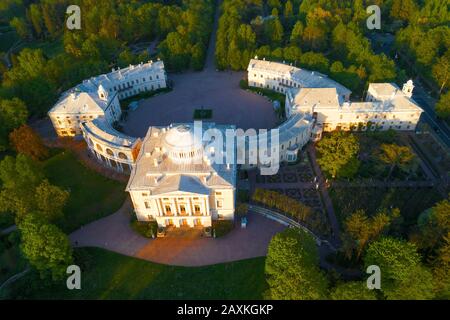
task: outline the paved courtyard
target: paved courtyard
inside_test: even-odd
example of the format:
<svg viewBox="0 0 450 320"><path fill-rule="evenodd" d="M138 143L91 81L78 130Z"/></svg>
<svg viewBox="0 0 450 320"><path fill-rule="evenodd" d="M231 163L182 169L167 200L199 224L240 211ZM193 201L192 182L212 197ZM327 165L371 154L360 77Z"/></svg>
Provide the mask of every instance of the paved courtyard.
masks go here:
<svg viewBox="0 0 450 320"><path fill-rule="evenodd" d="M214 239L201 237L199 230L192 229L182 233L169 235L165 238L147 239L135 233L131 228L129 223L130 219L131 205L128 199L118 212L89 224L72 233L69 238L74 246L85 247L99 247L123 254L162 264L185 266L200 266L240 260L256 257L265 256L270 239L277 233L285 229L284 225L254 213L248 213L248 224L246 229L242 229L238 226L224 237Z"/></svg>
<svg viewBox="0 0 450 320"><path fill-rule="evenodd" d="M172 91L141 101L138 108L130 113L126 122L123 127L123 131L128 135L141 137L145 136L149 126L156 125L167 125L178 122L192 122L194 110L202 107L213 110L212 118L204 121L211 121L221 124L233 124L240 128L271 129L277 125L277 119L271 103L265 98L256 94L243 90L239 86L239 82L244 73L219 72L209 69L201 72L193 72L175 75L169 74L169 78L173 81L174 87Z"/></svg>

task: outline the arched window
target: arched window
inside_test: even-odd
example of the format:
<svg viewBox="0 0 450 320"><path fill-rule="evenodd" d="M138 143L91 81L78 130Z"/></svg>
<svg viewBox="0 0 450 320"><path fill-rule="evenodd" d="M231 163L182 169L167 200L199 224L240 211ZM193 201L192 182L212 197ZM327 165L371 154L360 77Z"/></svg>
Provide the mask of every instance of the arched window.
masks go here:
<svg viewBox="0 0 450 320"><path fill-rule="evenodd" d="M107 147L106 152L107 154L111 156L114 156L114 154L112 150L108 148Z"/></svg>
<svg viewBox="0 0 450 320"><path fill-rule="evenodd" d="M119 158L121 159L128 160L127 156L123 152L119 152L118 155Z"/></svg>
<svg viewBox="0 0 450 320"><path fill-rule="evenodd" d="M96 144L97 151L98 150L102 152L103 151L102 147L98 144Z"/></svg>

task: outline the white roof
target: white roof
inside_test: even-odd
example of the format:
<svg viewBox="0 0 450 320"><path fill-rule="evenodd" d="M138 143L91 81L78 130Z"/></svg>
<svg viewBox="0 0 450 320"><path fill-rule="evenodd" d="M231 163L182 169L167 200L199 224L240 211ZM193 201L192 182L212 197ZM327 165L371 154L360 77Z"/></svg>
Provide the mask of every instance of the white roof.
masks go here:
<svg viewBox="0 0 450 320"><path fill-rule="evenodd" d="M150 127L144 139L137 159L129 180L126 190L148 190L158 192L160 186L164 182L163 187L167 190L172 190L187 191L180 189L181 181L190 182L194 181L199 182L206 188L210 188L219 186L222 188L234 188L236 184L236 161L229 165L225 164L218 164L210 161L206 152L200 162L195 161L184 163L179 163L173 160L167 155L167 151L163 149L166 136L171 132L171 128L177 128L181 124L175 124L170 127ZM210 128L215 128L220 130L225 135L225 129L235 129L234 126L219 125L202 122L202 128L203 132ZM182 178L189 175L192 179ZM223 142L225 151L226 141ZM168 177L175 177L167 181ZM173 184L170 188L166 184ZM201 144L203 146L210 142Z"/></svg>
<svg viewBox="0 0 450 320"><path fill-rule="evenodd" d="M336 88L303 88L299 89L290 89L293 94L295 104L301 106L308 105L337 106L340 104L340 97L337 92Z"/></svg>
<svg viewBox="0 0 450 320"><path fill-rule="evenodd" d="M81 125L83 130L92 135L98 139L104 142L105 145L110 145L114 147L132 148L141 139L137 138L128 136L114 129L108 122L105 118L101 117L102 118L97 118L92 121L84 122Z"/></svg>
<svg viewBox="0 0 450 320"><path fill-rule="evenodd" d="M99 98L97 92L88 91L72 90L73 91L68 91L62 95L60 99L52 108L48 113L55 114L78 114L101 113L107 109L108 105L112 98L108 98L108 100L103 100Z"/></svg>
<svg viewBox="0 0 450 320"><path fill-rule="evenodd" d="M159 60L154 62L150 61L147 63L142 63L135 65L131 65L125 68L114 70L110 73L106 74L99 75L88 80L97 85L101 84L105 85L108 87L114 86L118 81L122 81L140 76L143 73L153 73L164 72L164 62Z"/></svg>
<svg viewBox="0 0 450 320"><path fill-rule="evenodd" d="M327 77L327 76L316 71L311 71L295 67L284 63L255 59L251 59L248 68L248 72L255 71L273 73L283 77L291 79L299 83L303 88L336 88L339 95L347 96L351 94L351 90L350 90L337 82Z"/></svg>
<svg viewBox="0 0 450 320"><path fill-rule="evenodd" d="M375 98L379 99L387 97L390 97L398 93L402 93L397 85L393 83L370 83L369 86L368 91L374 93Z"/></svg>

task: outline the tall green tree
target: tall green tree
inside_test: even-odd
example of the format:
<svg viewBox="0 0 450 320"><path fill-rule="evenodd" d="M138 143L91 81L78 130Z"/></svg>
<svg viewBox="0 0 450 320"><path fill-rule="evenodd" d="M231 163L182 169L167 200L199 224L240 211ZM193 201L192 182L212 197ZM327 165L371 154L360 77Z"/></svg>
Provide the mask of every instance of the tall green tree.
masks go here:
<svg viewBox="0 0 450 320"><path fill-rule="evenodd" d="M42 182L44 175L40 167L28 157L20 153L16 158L7 155L0 163L0 179L2 183L2 188L0 192L0 211L10 211L15 213L19 220L28 213L36 209L34 198L36 187Z"/></svg>
<svg viewBox="0 0 450 320"><path fill-rule="evenodd" d="M73 263L72 250L68 237L59 229L55 225L49 224L37 214L30 213L25 218L18 226L21 233L22 242L21 249L25 256L36 269L44 275L49 271L53 279L61 279L66 273L66 268Z"/></svg>
<svg viewBox="0 0 450 320"><path fill-rule="evenodd" d="M382 144L380 147L380 152L378 158L383 162L389 165L389 171L386 180L390 179L395 168L398 168L404 171L408 171L414 165L415 155L409 146L402 146L395 144Z"/></svg>
<svg viewBox="0 0 450 320"><path fill-rule="evenodd" d="M370 244L365 255L364 260L365 266L376 265L380 267L381 273L381 289L386 298L394 300L432 299L434 295L433 290L433 283L431 273L423 266L415 245L395 238L385 237Z"/></svg>
<svg viewBox="0 0 450 320"><path fill-rule="evenodd" d="M348 259L355 257L358 261L359 260L363 252L369 243L377 239L388 227L392 221L400 216L400 213L398 209L393 209L388 212L387 210L378 212L377 214L371 217L368 217L364 210L359 210L350 215L344 222L343 247L344 252Z"/></svg>
<svg viewBox="0 0 450 320"><path fill-rule="evenodd" d="M301 46L302 44L302 40L304 28L304 26L303 24L299 19L295 24L293 28L290 36L290 40L291 44L298 46Z"/></svg>
<svg viewBox="0 0 450 320"><path fill-rule="evenodd" d="M318 266L319 259L317 246L313 238L303 230L289 228L273 237L269 245L266 261L265 271L269 288L267 294L270 299L302 300L315 299L325 299L327 295L327 280L320 270Z"/></svg>
<svg viewBox="0 0 450 320"><path fill-rule="evenodd" d="M332 134L324 137L317 145L318 157L317 161L323 170L334 178L338 175L339 171L353 159L357 156L359 149L359 144L355 135L342 132L333 132Z"/></svg>
<svg viewBox="0 0 450 320"><path fill-rule="evenodd" d="M39 214L43 216L47 221L54 221L62 217L63 213L63 209L67 202L69 198L69 192L58 187L50 184L46 178L36 189L35 194L35 198L38 211L39 209Z"/></svg>
<svg viewBox="0 0 450 320"><path fill-rule="evenodd" d="M16 128L26 123L28 116L28 112L24 102L17 98L12 98L14 99L8 100L9 99L0 100L0 151L5 151L8 147L8 136L11 131Z"/></svg>
<svg viewBox="0 0 450 320"><path fill-rule="evenodd" d="M450 91L446 93L441 95L440 98L435 107L436 114L440 117L445 119L449 119L450 117Z"/></svg>
<svg viewBox="0 0 450 320"><path fill-rule="evenodd" d="M29 40L30 36L30 31L28 26L24 18L18 17L14 17L10 22L10 24L16 31L20 38L21 38L24 40Z"/></svg>

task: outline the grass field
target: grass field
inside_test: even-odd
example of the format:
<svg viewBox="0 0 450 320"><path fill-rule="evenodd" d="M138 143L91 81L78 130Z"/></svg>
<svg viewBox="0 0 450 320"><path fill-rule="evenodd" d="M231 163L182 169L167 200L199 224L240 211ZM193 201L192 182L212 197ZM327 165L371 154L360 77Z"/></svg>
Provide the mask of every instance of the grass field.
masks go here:
<svg viewBox="0 0 450 320"><path fill-rule="evenodd" d="M66 232L70 232L75 230L85 224L115 212L123 203L126 196L124 184L104 177L87 168L80 162L75 157L71 152L63 151L48 159L44 164L44 170L50 182L63 188L70 191L70 198L64 210L64 217L57 224Z"/></svg>
<svg viewBox="0 0 450 320"><path fill-rule="evenodd" d="M265 258L257 258L222 264L202 267L176 267L156 264L96 248L77 249L77 257L83 256L82 261L77 261L82 269L81 290L68 290L64 281L54 283L50 286L31 274L18 281L9 288L9 298L72 299L261 299L266 286L264 274L264 266Z"/></svg>

